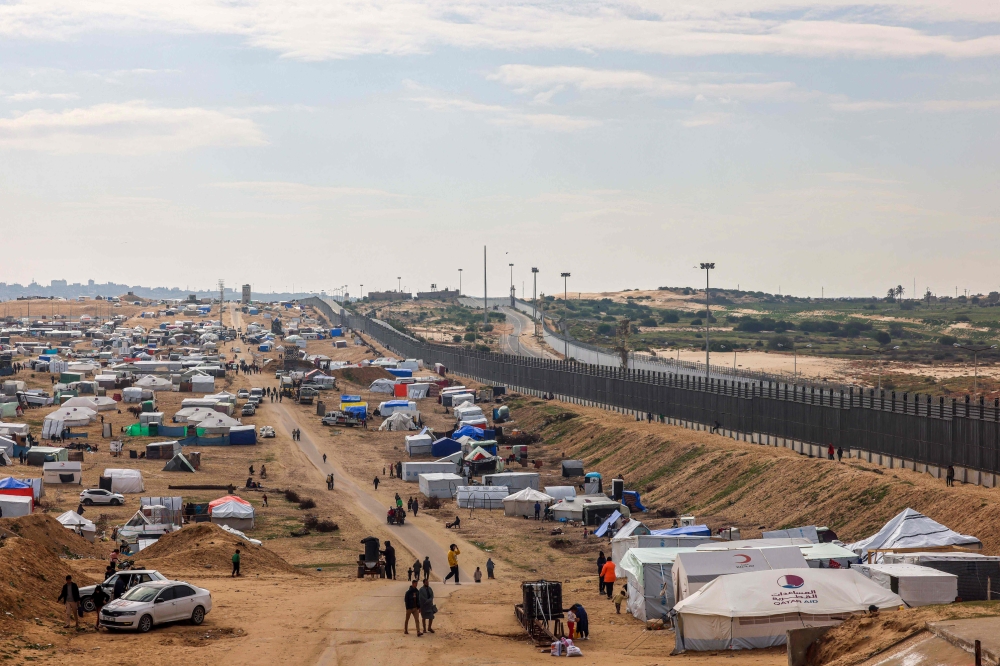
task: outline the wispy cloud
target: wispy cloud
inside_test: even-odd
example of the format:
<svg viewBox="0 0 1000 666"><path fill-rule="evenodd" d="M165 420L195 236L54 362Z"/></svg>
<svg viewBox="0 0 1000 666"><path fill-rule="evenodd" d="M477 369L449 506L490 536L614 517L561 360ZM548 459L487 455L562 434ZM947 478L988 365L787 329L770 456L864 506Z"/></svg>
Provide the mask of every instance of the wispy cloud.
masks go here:
<svg viewBox="0 0 1000 666"><path fill-rule="evenodd" d="M944 113L964 111L974 111L991 110L1000 108L1000 99L984 99L980 100L934 100L912 101L889 101L879 100L840 102L836 102L830 105L835 110L845 112L864 112L899 109L922 112L937 113Z"/></svg>
<svg viewBox="0 0 1000 666"><path fill-rule="evenodd" d="M36 90L32 91L8 94L4 95L4 99L14 102L34 101L45 100L68 100L77 99L78 95L74 93L45 93Z"/></svg>
<svg viewBox="0 0 1000 666"><path fill-rule="evenodd" d="M481 115L493 124L520 127L528 127L537 129L561 132L571 132L591 128L602 124L597 119L556 114L540 113L528 113L508 106L487 104L464 99L429 96L418 96L409 100L423 105L428 109L440 111L458 111Z"/></svg>
<svg viewBox="0 0 1000 666"><path fill-rule="evenodd" d="M306 202L339 199L349 197L397 197L402 196L381 189L337 186L319 186L287 181L237 181L212 183L212 187L243 191L256 196L292 201Z"/></svg>
<svg viewBox="0 0 1000 666"><path fill-rule="evenodd" d="M711 112L705 113L697 114L681 120L680 123L683 127L692 128L723 124L731 119L732 114L721 112Z"/></svg>
<svg viewBox="0 0 1000 666"><path fill-rule="evenodd" d="M142 100L116 104L104 104L55 112L37 109L9 118L0 118L0 148L48 152L57 154L100 153L131 155L185 151L206 146L256 146L268 143L259 127L251 120L228 115L219 111L197 107L173 108L151 106Z"/></svg>

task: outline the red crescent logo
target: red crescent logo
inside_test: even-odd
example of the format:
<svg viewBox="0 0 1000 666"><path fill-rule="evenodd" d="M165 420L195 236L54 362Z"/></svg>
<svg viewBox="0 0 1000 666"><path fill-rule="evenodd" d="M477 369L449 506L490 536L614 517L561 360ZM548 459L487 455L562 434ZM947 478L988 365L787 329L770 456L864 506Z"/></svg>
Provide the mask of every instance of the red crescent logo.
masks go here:
<svg viewBox="0 0 1000 666"><path fill-rule="evenodd" d="M739 554L733 556L737 558L741 558L743 559L738 559L737 563L739 564L743 564L747 563L751 561L751 557L747 555Z"/></svg>

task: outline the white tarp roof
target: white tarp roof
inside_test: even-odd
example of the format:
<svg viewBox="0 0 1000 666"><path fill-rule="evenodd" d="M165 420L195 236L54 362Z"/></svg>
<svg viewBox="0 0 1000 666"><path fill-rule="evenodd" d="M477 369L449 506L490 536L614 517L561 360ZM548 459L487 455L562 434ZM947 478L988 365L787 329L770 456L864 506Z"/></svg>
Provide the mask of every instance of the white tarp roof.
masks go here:
<svg viewBox="0 0 1000 666"><path fill-rule="evenodd" d="M172 382L167 379L161 378L151 375L146 375L135 381L133 385L136 387L148 389L155 391L164 391L171 390L172 386Z"/></svg>
<svg viewBox="0 0 1000 666"><path fill-rule="evenodd" d="M209 407L186 407L178 410L172 419L176 422L198 423L211 415L220 413Z"/></svg>
<svg viewBox="0 0 1000 666"><path fill-rule="evenodd" d="M233 518L242 519L254 517L254 510L251 505L242 503L234 500L231 500L212 507L211 514L213 518Z"/></svg>
<svg viewBox="0 0 1000 666"><path fill-rule="evenodd" d="M33 498L19 495L12 495L0 494L0 507L5 518L10 518L28 515L32 512Z"/></svg>
<svg viewBox="0 0 1000 666"><path fill-rule="evenodd" d="M71 398L62 404L61 408L85 407L97 411L106 411L116 409L117 403L112 398L101 396L80 396Z"/></svg>
<svg viewBox="0 0 1000 666"><path fill-rule="evenodd" d="M378 430L397 431L416 430L417 427L410 416L401 412L394 412L381 423Z"/></svg>
<svg viewBox="0 0 1000 666"><path fill-rule="evenodd" d="M209 430L227 430L230 428L241 425L240 421L219 412L214 412L199 421L197 427Z"/></svg>
<svg viewBox="0 0 1000 666"><path fill-rule="evenodd" d="M101 476L112 478L111 492L130 493L144 492L144 484L142 475L140 470L133 469L111 468L106 468Z"/></svg>
<svg viewBox="0 0 1000 666"><path fill-rule="evenodd" d="M88 425L96 416L96 411L87 407L63 407L45 416L45 421L60 422L65 426L79 426Z"/></svg>
<svg viewBox="0 0 1000 666"><path fill-rule="evenodd" d="M675 596L679 599L684 599L692 595L717 577L729 574L743 574L763 570L809 568L799 548L792 546L778 548L727 550L723 551L705 550L679 554L672 571L672 577Z"/></svg>
<svg viewBox="0 0 1000 666"><path fill-rule="evenodd" d="M81 526L90 530L96 530L95 524L91 521L71 510L57 516L56 519L64 526L71 529L76 527Z"/></svg>
<svg viewBox="0 0 1000 666"><path fill-rule="evenodd" d="M958 576L932 568L913 564L854 564L851 569L858 571L887 590L891 590L893 586L892 578L896 578L896 586L899 595L908 606L913 607L954 602L958 594Z"/></svg>
<svg viewBox="0 0 1000 666"><path fill-rule="evenodd" d="M982 549L982 542L975 537L959 534L911 508L907 508L888 522L873 536L847 546L862 558L866 558L869 550L899 548L932 548L944 546L959 546L975 549Z"/></svg>

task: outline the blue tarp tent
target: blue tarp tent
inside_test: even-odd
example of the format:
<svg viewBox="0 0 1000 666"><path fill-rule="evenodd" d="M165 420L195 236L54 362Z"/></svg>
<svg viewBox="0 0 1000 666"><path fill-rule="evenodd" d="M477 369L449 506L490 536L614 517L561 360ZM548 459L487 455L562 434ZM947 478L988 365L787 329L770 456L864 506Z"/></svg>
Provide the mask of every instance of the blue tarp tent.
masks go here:
<svg viewBox="0 0 1000 666"><path fill-rule="evenodd" d="M445 437L437 440L432 443L431 454L432 456L443 457L462 450L462 447L460 443L451 438Z"/></svg>
<svg viewBox="0 0 1000 666"><path fill-rule="evenodd" d="M396 377L403 378L412 378L412 370L408 369L394 368L385 368L385 370L391 374Z"/></svg>
<svg viewBox="0 0 1000 666"><path fill-rule="evenodd" d="M258 350L259 351L264 352L268 352L272 351L272 346L270 343L267 343L259 345Z"/></svg>
<svg viewBox="0 0 1000 666"><path fill-rule="evenodd" d="M637 510L643 512L647 510L641 503L639 492L631 490L625 490L622 494L622 503L629 507L633 511Z"/></svg>
<svg viewBox="0 0 1000 666"><path fill-rule="evenodd" d="M367 418L367 406L363 405L357 405L353 406L348 406L344 407L343 411L347 414L354 415L363 418Z"/></svg>
<svg viewBox="0 0 1000 666"><path fill-rule="evenodd" d="M651 534L657 536L700 536L711 537L711 530L705 525L692 525L681 527L658 530L651 530Z"/></svg>
<svg viewBox="0 0 1000 666"><path fill-rule="evenodd" d="M466 425L454 431L451 437L457 439L465 436L469 436L476 440L481 440L485 438L485 434L484 430L472 426Z"/></svg>
<svg viewBox="0 0 1000 666"><path fill-rule="evenodd" d="M359 395L341 395L340 399L342 403L346 403L361 402L363 398Z"/></svg>
<svg viewBox="0 0 1000 666"><path fill-rule="evenodd" d="M12 477L7 477L0 480L0 489L23 489L32 488L31 484L15 479Z"/></svg>
<svg viewBox="0 0 1000 666"><path fill-rule="evenodd" d="M611 525L617 520L622 517L620 511L615 510L602 524L598 529L593 532L595 537L603 537Z"/></svg>
<svg viewBox="0 0 1000 666"><path fill-rule="evenodd" d="M230 428L229 437L229 443L232 445L248 445L257 444L257 435L255 426L235 427Z"/></svg>
<svg viewBox="0 0 1000 666"><path fill-rule="evenodd" d="M341 328L331 328L330 333L331 337L342 337L343 333Z"/></svg>

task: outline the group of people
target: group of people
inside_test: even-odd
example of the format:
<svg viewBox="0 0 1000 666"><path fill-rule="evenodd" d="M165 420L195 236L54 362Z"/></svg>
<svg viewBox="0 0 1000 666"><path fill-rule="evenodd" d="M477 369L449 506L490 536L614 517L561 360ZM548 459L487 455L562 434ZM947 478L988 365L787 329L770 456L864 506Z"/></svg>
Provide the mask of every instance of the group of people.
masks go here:
<svg viewBox="0 0 1000 666"><path fill-rule="evenodd" d="M388 467L389 471L389 478L398 478L402 479L402 463L398 461L395 463L389 463ZM384 465L383 470L383 477L386 471L386 467Z"/></svg>
<svg viewBox="0 0 1000 666"><path fill-rule="evenodd" d="M291 431L291 433L293 441L299 441L301 438L301 430L297 428L296 428Z"/></svg>

